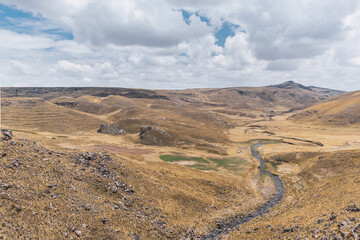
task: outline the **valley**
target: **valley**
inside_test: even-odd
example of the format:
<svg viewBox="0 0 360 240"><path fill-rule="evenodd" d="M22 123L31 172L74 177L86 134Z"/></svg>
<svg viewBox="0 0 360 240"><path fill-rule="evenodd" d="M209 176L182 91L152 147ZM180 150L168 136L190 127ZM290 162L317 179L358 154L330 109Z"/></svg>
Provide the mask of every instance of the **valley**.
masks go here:
<svg viewBox="0 0 360 240"><path fill-rule="evenodd" d="M50 235L57 239L303 239L356 239L360 234L360 154L359 92L350 93L315 87L307 87L290 81L282 84L255 88L198 89L176 90L154 90L111 88L1 88L1 128L11 130L14 136L9 140L3 135L0 152L1 190L0 208L1 226L0 235L7 239L43 239Z"/></svg>

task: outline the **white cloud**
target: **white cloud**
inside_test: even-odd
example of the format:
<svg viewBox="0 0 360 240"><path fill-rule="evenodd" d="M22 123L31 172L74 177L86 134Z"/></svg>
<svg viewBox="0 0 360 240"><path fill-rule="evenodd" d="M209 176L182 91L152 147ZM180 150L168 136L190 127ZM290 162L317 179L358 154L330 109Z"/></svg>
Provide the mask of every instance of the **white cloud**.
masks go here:
<svg viewBox="0 0 360 240"><path fill-rule="evenodd" d="M163 88L216 87L247 85L266 85L293 79L304 84L346 89L360 89L360 82L356 79L360 72L360 46L358 42L360 35L360 10L358 1L354 0L337 1L305 0L288 1L284 0L264 1L226 0L221 1L213 0L184 1L166 0L147 1L143 0L105 0L101 1L89 0L55 0L51 1L33 0L0 0L2 3L14 5L19 9L31 12L46 19L43 23L34 21L15 23L24 28L29 27L36 29L32 34L18 33L12 28L0 30L1 46L0 71L8 80L5 84L16 85L60 85L88 85ZM216 43L215 33L224 21L239 25L234 36L226 38L225 47L219 47ZM54 35L46 34L42 31L48 28L59 28L74 34L75 40L62 40ZM210 26L193 13L189 26L184 22L180 9L185 9L209 18Z"/></svg>
<svg viewBox="0 0 360 240"><path fill-rule="evenodd" d="M279 60L275 61L269 62L267 66L266 65L266 70L277 71L291 71L296 70L299 68L299 64L300 64L299 60Z"/></svg>
<svg viewBox="0 0 360 240"><path fill-rule="evenodd" d="M90 48L85 45L79 44L77 42L70 40L60 40L62 41L57 41L54 43L54 47L58 49L58 51L65 52L69 54L92 54L93 52Z"/></svg>
<svg viewBox="0 0 360 240"><path fill-rule="evenodd" d="M81 80L85 83L90 83L93 81L89 78L85 77Z"/></svg>
<svg viewBox="0 0 360 240"><path fill-rule="evenodd" d="M231 37L228 37L225 43L225 53L231 58L234 65L234 67L240 67L245 66L249 64L255 60L253 56L252 50L250 48L246 34L242 32L238 32L235 36Z"/></svg>
<svg viewBox="0 0 360 240"><path fill-rule="evenodd" d="M72 74L91 73L93 70L93 68L88 65L84 64L76 64L65 60L61 60L55 65L55 69L59 72L63 72L71 74Z"/></svg>
<svg viewBox="0 0 360 240"><path fill-rule="evenodd" d="M20 62L20 61L13 60L11 61L10 62L13 68L14 69L20 73L22 74L29 75L27 74L32 74L33 72L33 71L30 65L25 63Z"/></svg>
<svg viewBox="0 0 360 240"><path fill-rule="evenodd" d="M27 50L48 48L52 46L53 46L54 42L53 40L43 36L33 36L26 34L21 34L6 30L0 30L0 37L1 41L0 48L7 49Z"/></svg>

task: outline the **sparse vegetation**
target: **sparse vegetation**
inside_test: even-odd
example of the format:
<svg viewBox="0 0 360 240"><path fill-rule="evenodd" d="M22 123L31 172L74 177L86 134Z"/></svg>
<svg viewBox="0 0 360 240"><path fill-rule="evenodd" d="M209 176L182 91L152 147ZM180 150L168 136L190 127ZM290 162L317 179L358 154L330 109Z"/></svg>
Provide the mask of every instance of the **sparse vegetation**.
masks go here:
<svg viewBox="0 0 360 240"><path fill-rule="evenodd" d="M210 171L210 170L214 171L218 171L218 169L217 168L212 166L213 165L203 164L193 164L191 165L186 165L187 167L194 168L198 170L205 171Z"/></svg>
<svg viewBox="0 0 360 240"><path fill-rule="evenodd" d="M322 230L316 236L320 238L325 235L340 236L343 232L340 219L346 221L354 230L359 221L359 171L360 147L358 137L360 132L355 123L348 125L324 124L320 127L307 120L305 125L298 119L287 120L288 116L298 113L300 109L315 103L324 96L324 92L318 91L289 82L283 85L259 88L195 89L176 91L116 90L96 88L79 89L50 89L33 88L17 90L3 88L2 115L2 126L14 131L14 137L0 142L0 171L2 175L0 209L3 218L0 231L0 235L10 239L27 238L46 239L47 235L59 239L66 238L127 239L199 238L213 229L220 229L255 211L277 192L272 178L264 174L259 177L258 162L251 154L250 147L259 142L264 144L258 149L262 157L268 161L264 167L279 176L285 185L285 195L279 204L257 219L243 224L238 230L231 228L229 239L299 239L311 238L316 232L314 228ZM337 113L341 107L342 95L312 107L320 108L324 104L337 107L323 108L328 112L312 111L303 119L324 119L323 114ZM117 124L126 131L126 135L97 134L97 130L101 124ZM143 125L149 134L147 142L139 138L140 129ZM344 98L355 104L358 100L347 93ZM171 136L171 141L161 138L156 138L156 134ZM323 218L333 219L320 224L318 220ZM330 96L337 93L325 92Z"/></svg>
<svg viewBox="0 0 360 240"><path fill-rule="evenodd" d="M236 171L241 169L243 165L244 164L247 162L242 159L238 158L207 158L210 160L215 163L217 167L225 168L225 169L233 171Z"/></svg>
<svg viewBox="0 0 360 240"><path fill-rule="evenodd" d="M232 172L237 172L241 170L247 162L245 160L238 158L213 158L209 157L205 159L206 158L198 157L180 156L172 155L159 155L160 159L166 162L180 162L185 161L194 162L198 162L195 164L186 164L185 166L197 169L206 171L213 170L217 171L221 168L228 170Z"/></svg>
<svg viewBox="0 0 360 240"><path fill-rule="evenodd" d="M12 129L10 129L11 131L16 132L21 132L25 133L36 134L35 132L22 130Z"/></svg>
<svg viewBox="0 0 360 240"><path fill-rule="evenodd" d="M201 157L192 157L184 156L166 155L159 155L160 159L166 162L186 161L193 161L201 163L209 163L208 161Z"/></svg>
<svg viewBox="0 0 360 240"><path fill-rule="evenodd" d="M273 168L274 171L277 172L278 166L282 164L279 162L272 162L271 164Z"/></svg>

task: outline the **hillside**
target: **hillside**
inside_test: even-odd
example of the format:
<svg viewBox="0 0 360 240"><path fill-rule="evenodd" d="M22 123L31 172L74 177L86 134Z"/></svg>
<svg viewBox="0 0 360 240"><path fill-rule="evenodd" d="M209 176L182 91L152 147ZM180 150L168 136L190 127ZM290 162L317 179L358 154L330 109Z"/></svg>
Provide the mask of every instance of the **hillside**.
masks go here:
<svg viewBox="0 0 360 240"><path fill-rule="evenodd" d="M173 100L190 103L197 106L212 108L213 111L235 115L246 116L250 112L260 114L279 114L296 109L301 109L316 103L329 97L344 93L342 91L326 89L315 87L306 87L293 81L289 81L281 84L264 87L239 87L219 89L192 89L177 91L157 91L161 94L164 95Z"/></svg>
<svg viewBox="0 0 360 240"><path fill-rule="evenodd" d="M162 145L176 146L190 145L207 150L216 151L223 154L215 145L202 146L209 143L218 144L222 144L226 142L227 138L224 132L233 126L232 120L225 116L221 116L207 110L190 105L178 104L169 100L157 99L148 99L130 98L121 96L113 95L105 97L101 97L86 95L75 97L71 95L58 97L52 96L49 100L47 95L41 97L12 97L2 98L2 124L7 126L16 131L39 132L46 132L58 135L63 134L68 134L75 136L82 134L96 133L102 123L116 123L128 133L129 141L142 143L137 136L142 126L153 126L166 131L170 138L165 141ZM146 144L156 144L157 140L153 143L148 141Z"/></svg>
<svg viewBox="0 0 360 240"><path fill-rule="evenodd" d="M342 125L351 126L360 124L360 91L356 91L330 98L323 102L319 103L289 117L289 119L298 122L307 123L316 123L330 125Z"/></svg>
<svg viewBox="0 0 360 240"><path fill-rule="evenodd" d="M238 116L245 121L252 121L257 118L265 118L303 108L318 102L325 98L341 93L340 91L309 87L290 81L281 84L266 87L240 88L172 90L171 91L117 88L1 88L2 94L2 123L16 131L39 132L46 132L58 135L64 133L76 136L80 134L95 133L102 123L116 124L127 133L126 140L135 143L140 143L149 145L176 146L183 149L189 147L223 155L227 154L224 146L228 140L226 133L232 128L239 123ZM149 137L138 138L141 126L149 126L156 130L146 134ZM155 132L163 132L165 134L159 134Z"/></svg>
<svg viewBox="0 0 360 240"><path fill-rule="evenodd" d="M192 235L197 232L201 233L214 221L230 211L243 212L254 208L249 204L259 198L246 186L243 180L221 175L213 175L193 169L159 162L143 162L135 161L118 154L112 154L102 151L65 151L47 148L33 141L22 138L14 138L0 141L0 216L0 238L11 239L75 239L178 239L183 236ZM195 224L197 226L191 230L190 226Z"/></svg>
<svg viewBox="0 0 360 240"><path fill-rule="evenodd" d="M357 240L360 235L360 196L359 191L355 191L360 187L359 169L360 171L360 150L353 151L343 151L326 153L312 152L295 152L268 156L268 161L278 166L277 172L285 172L289 166L300 166L299 170L294 178L294 174L282 175L284 179L297 178L296 182L288 185L288 191L298 192L297 200L293 200L293 205L283 210L276 213L269 219L265 219L262 221L254 221L243 226L243 228L229 235L229 239L343 239L348 239Z"/></svg>
<svg viewBox="0 0 360 240"><path fill-rule="evenodd" d="M359 92L338 95L341 91L305 86L291 82L266 87L250 88L246 87L217 89L157 90L93 88L2 88L1 109L1 128L11 129L15 136L8 138L10 131L4 130L0 145L0 239L47 239L49 235L59 239L207 239L212 237L222 239L291 239L322 238L349 239L360 230L359 186L360 154L359 128L349 127L357 123L340 126L326 122L320 127L314 119L286 120L290 115L307 107L336 111L358 101ZM338 113L351 118L357 112L349 111Z"/></svg>

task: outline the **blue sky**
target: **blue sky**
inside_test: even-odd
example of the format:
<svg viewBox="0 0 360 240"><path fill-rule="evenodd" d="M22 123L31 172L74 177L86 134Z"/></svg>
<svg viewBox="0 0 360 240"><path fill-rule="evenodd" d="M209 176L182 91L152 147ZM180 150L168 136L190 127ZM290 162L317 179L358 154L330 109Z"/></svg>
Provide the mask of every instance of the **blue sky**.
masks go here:
<svg viewBox="0 0 360 240"><path fill-rule="evenodd" d="M110 0L96 1L86 0L72 1L54 0L50 1L28 0L0 0L0 81L3 86L113 86L173 89L208 87L253 86L271 85L292 79L305 85L314 85L345 90L360 89L360 47L358 43L360 36L360 3L356 0L346 0L341 3L335 0L329 0L326 5L320 0L305 3L299 0L292 1L280 0L271 3L260 0L186 1L164 0L145 1L135 0Z"/></svg>
<svg viewBox="0 0 360 240"><path fill-rule="evenodd" d="M26 12L16 9L16 6L0 4L0 26L5 29L11 30L20 33L37 34L42 33L46 34L55 35L59 39L64 39L73 40L74 38L73 34L64 30L60 28L47 28L39 30L34 26L38 26L37 23L42 24L48 21L40 15L36 15L30 12ZM224 47L226 39L235 35L235 31L239 28L239 25L234 24L224 21L221 27L214 29L214 35L216 39L216 44L221 47ZM193 15L198 17L201 21L206 23L207 25L212 26L209 18L202 16L197 12L192 12L181 9L181 11L184 20L189 26L191 22L190 17Z"/></svg>
<svg viewBox="0 0 360 240"><path fill-rule="evenodd" d="M226 21L225 20L220 28L216 28L214 32L214 35L216 39L216 44L219 46L224 47L226 39L229 37L233 37L235 34L235 32L240 26ZM193 13L182 9L181 11L184 21L189 25L191 22L190 18L193 14L194 15L200 18L201 21L206 23L207 25L211 26L211 24L210 19L204 16L202 16L197 12Z"/></svg>
<svg viewBox="0 0 360 240"><path fill-rule="evenodd" d="M64 39L73 40L74 38L71 32L68 32L63 29L59 28L52 28L51 26L47 26L48 21L40 15L36 15L30 12L27 12L16 9L16 7L12 5L8 5L0 4L0 28L10 30L19 33L25 33L33 35L38 34L46 34L53 35L57 39ZM40 28L39 26L44 26Z"/></svg>

